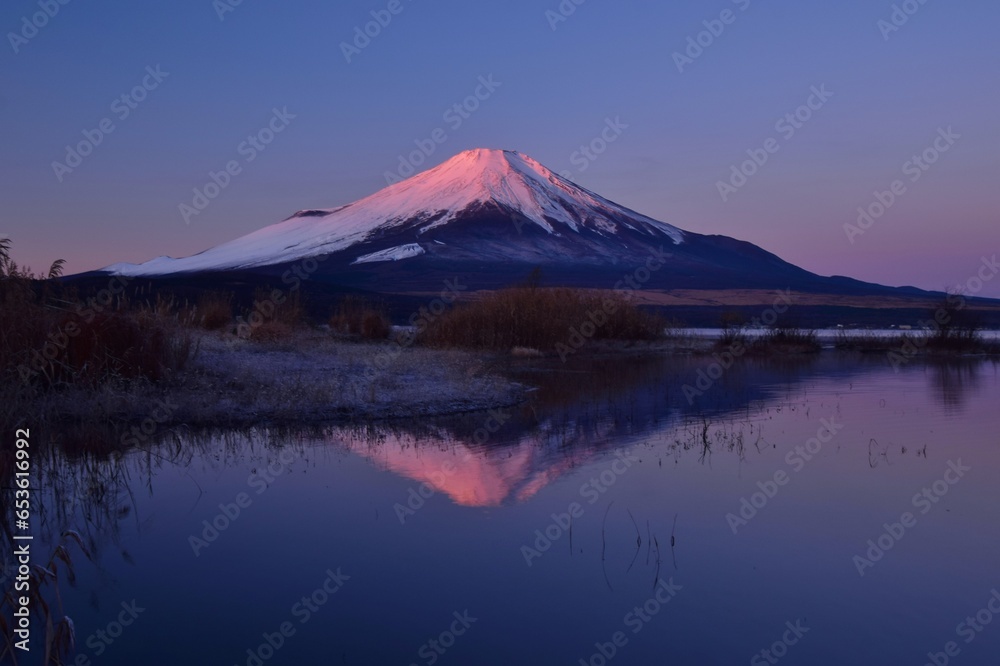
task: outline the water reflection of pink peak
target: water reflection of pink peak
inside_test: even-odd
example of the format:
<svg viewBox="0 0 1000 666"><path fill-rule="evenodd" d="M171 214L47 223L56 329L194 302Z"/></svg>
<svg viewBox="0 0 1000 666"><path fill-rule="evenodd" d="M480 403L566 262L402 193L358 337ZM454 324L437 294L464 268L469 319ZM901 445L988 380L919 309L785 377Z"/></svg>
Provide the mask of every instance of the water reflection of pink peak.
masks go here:
<svg viewBox="0 0 1000 666"><path fill-rule="evenodd" d="M581 452L553 457L535 440L526 440L514 445L491 449L475 448L459 442L435 440L429 442L404 435L400 436L388 435L377 444L366 440L348 439L344 443L352 452L369 460L381 468L411 479L451 498L458 505L470 507L496 507L512 500L523 501L531 497L548 484L589 457L591 453Z"/></svg>

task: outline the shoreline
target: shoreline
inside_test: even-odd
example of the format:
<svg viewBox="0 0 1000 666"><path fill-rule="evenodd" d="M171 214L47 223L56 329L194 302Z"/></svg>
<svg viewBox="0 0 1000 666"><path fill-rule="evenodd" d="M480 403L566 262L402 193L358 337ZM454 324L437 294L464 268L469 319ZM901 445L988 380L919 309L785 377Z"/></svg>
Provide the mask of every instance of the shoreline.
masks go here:
<svg viewBox="0 0 1000 666"><path fill-rule="evenodd" d="M542 369L561 358L558 353L523 348L504 352L481 350L452 350L338 339L320 330L300 330L279 342L252 342L227 334L193 331L196 351L186 368L158 382L141 381L89 388L83 385L40 395L27 418L83 427L99 424L111 429L143 424L137 438L181 426L195 429L359 424L428 418L440 418L514 407L526 402L534 389L511 378L510 365L530 370L534 363ZM673 356L710 359L730 348L717 339L683 334L658 341L592 341L575 351L571 360ZM835 354L851 359L885 356L887 365L898 348L884 347L844 348L830 344L815 348L792 345L741 351L734 360L802 360ZM905 362L999 360L999 351L966 353L920 349L904 358ZM398 349L384 369L373 371L376 357L387 358L386 349Z"/></svg>

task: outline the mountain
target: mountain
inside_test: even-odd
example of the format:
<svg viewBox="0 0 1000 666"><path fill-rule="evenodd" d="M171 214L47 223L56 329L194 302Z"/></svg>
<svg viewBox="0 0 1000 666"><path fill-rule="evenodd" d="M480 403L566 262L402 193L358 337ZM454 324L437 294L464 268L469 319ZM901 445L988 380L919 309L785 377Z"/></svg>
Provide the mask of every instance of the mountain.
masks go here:
<svg viewBox="0 0 1000 666"><path fill-rule="evenodd" d="M118 264L104 269L134 276L253 268L290 262L310 256L350 252L353 264L402 260L426 254L449 258L542 261L615 262L630 253L628 241L639 240L648 246L683 243L684 231L621 207L562 178L529 157L513 152L480 149L464 152L438 166L359 201L339 208L301 211L286 220L183 260L161 257L140 265ZM504 218L502 229L462 229L465 225L496 216ZM470 241L477 241L473 247L451 242L458 231ZM544 241L540 243L517 242L517 236Z"/></svg>
<svg viewBox="0 0 1000 666"><path fill-rule="evenodd" d="M927 295L913 288L895 289L844 278L825 278L799 268L754 245L727 237L695 234L628 209L567 180L526 155L509 151L479 149L463 152L436 167L388 187L364 199L337 208L299 211L284 221L186 258L160 257L141 264L121 263L106 267L103 272L138 277L190 276L235 272L275 276L310 258L322 258L314 278L331 284L389 294L439 289L443 279L459 276L473 289L498 288L521 280L535 267L541 267L547 284L609 288L653 257L660 265L642 287L651 290L788 289L811 293L869 295Z"/></svg>

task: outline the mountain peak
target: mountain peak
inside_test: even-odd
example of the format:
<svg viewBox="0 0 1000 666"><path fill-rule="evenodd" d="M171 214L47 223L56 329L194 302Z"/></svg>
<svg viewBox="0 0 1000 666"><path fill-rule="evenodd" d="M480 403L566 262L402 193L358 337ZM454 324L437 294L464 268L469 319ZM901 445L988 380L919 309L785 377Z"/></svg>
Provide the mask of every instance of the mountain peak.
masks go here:
<svg viewBox="0 0 1000 666"><path fill-rule="evenodd" d="M506 155L518 155L517 151L502 149L479 148L462 151L446 161L448 162L452 161L485 160L498 160L505 159Z"/></svg>
<svg viewBox="0 0 1000 666"><path fill-rule="evenodd" d="M554 174L534 159L516 151L495 149L478 148L460 152L437 166L414 176L410 180L416 181L423 185L434 185L441 180L463 181L470 185L507 177L529 177L533 174L547 180Z"/></svg>
<svg viewBox="0 0 1000 666"><path fill-rule="evenodd" d="M412 217L420 212L444 212L427 229L445 224L471 206L493 203L513 215L519 215L551 234L578 232L587 225L613 234L617 225L614 221L625 215L672 237L675 242L680 242L682 233L676 228L638 214L596 195L555 173L531 157L516 151L480 148L461 152L437 166L391 186L353 205L376 206L380 208L387 204L392 208L384 211L387 215L404 210Z"/></svg>
<svg viewBox="0 0 1000 666"><path fill-rule="evenodd" d="M436 166L399 183L394 184L376 195L421 189L438 193L442 191L453 192L459 189L475 188L469 195L482 195L487 198L494 194L492 190L506 179L525 178L532 172L547 179L551 172L535 161L514 151L478 148L461 152ZM489 191L482 190L485 186Z"/></svg>
<svg viewBox="0 0 1000 666"><path fill-rule="evenodd" d="M500 149L477 148L460 152L429 171L441 170L456 171L464 171L471 179L484 173L505 174L510 173L526 168L542 173L552 173L542 165L532 158L517 151Z"/></svg>
<svg viewBox="0 0 1000 666"><path fill-rule="evenodd" d="M425 233L445 226L485 206L500 210L515 220L519 236L524 225L533 225L555 238L572 238L584 233L606 239L614 246L624 243L622 235L634 233L675 243L683 242L682 230L639 214L599 196L558 175L527 155L514 151L481 148L461 152L437 166L389 186L361 200L337 208L301 211L288 219L193 256L181 259L158 259L141 265L117 264L104 270L131 275L149 275L274 265L306 257L337 252L412 228L417 236L408 242L409 251L389 254L396 259L420 256L413 248L426 240Z"/></svg>

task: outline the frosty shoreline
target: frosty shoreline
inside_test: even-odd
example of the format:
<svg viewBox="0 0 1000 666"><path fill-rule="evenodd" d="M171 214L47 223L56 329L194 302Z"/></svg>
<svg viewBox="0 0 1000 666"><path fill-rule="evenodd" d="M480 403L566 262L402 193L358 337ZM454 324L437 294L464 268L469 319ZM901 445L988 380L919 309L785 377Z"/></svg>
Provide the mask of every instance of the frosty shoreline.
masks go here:
<svg viewBox="0 0 1000 666"><path fill-rule="evenodd" d="M374 360L384 354L389 345L338 341L323 332L298 332L288 340L272 343L249 342L235 337L196 332L198 351L184 370L159 384L120 389L104 387L96 392L76 389L51 398L54 411L69 419L139 422L150 419L160 428L179 425L198 427L354 422L450 415L510 406L521 403L528 389L488 370L489 354L405 347L381 370Z"/></svg>
<svg viewBox="0 0 1000 666"><path fill-rule="evenodd" d="M534 358L553 357L535 350L520 349L509 353L431 349L426 347L338 340L320 330L302 330L279 342L251 342L232 335L195 331L197 351L185 369L162 382L127 386L105 386L95 390L77 387L42 398L41 412L84 423L144 424L157 431L177 426L200 428L354 423L447 416L513 406L524 402L531 388L506 377L502 367L518 358L517 365L531 364ZM585 356L678 355L710 356L719 349L713 345L718 338L690 328L665 340L642 342L589 341L583 350ZM788 347L763 351L764 356L801 356L805 350ZM824 340L822 353L852 353L833 349L832 340ZM867 356L885 354L888 349L876 344Z"/></svg>

